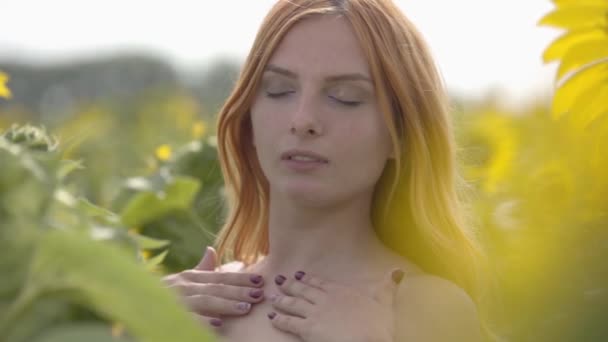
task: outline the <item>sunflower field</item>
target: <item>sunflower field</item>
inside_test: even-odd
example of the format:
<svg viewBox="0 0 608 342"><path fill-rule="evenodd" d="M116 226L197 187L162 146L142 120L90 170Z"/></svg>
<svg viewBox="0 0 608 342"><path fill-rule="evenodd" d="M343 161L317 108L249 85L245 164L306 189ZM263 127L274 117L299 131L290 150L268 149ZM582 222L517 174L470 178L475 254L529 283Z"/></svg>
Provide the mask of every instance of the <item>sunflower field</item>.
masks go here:
<svg viewBox="0 0 608 342"><path fill-rule="evenodd" d="M220 73L208 77L206 83L193 90L171 79L161 85L130 89L129 96L66 96L67 83L42 96L38 106L29 106L25 95L32 92L22 80L25 72L21 65L0 69L0 340L9 342L136 341L212 341L214 337L189 315L174 294L163 286L160 276L194 266L220 226L224 213L222 180L217 157L214 116L237 72L223 63ZM554 0L554 9L538 22L564 31L539 57L546 63L559 63L553 96L516 110L499 106L493 101L457 101L454 117L463 175L473 185L472 206L477 228L492 265L492 295L484 312L495 341L608 341L608 161L608 0ZM217 75L233 75L217 91Z"/></svg>

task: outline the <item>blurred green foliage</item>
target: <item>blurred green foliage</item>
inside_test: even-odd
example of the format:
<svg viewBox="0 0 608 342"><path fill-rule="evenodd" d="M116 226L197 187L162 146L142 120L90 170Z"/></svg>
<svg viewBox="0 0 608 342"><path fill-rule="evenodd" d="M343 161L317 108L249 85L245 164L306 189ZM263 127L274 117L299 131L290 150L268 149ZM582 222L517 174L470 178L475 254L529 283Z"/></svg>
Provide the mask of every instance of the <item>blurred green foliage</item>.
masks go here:
<svg viewBox="0 0 608 342"><path fill-rule="evenodd" d="M125 342L134 339L141 341L209 341L212 337L204 331L196 320L185 311L175 294L161 286L157 275L151 273L163 260L162 256L149 258L145 253L167 246L168 241L147 237L129 229L125 222L143 222L155 212L158 219L172 210L185 210L190 207L199 187L198 181L184 176L173 177L155 185L152 199L148 195L149 189L140 189L125 202L124 210L119 214L95 205L80 195L68 180L70 175L82 167L82 163L62 158L56 139L49 136L43 128L15 125L0 135L0 160L3 167L0 178L0 272L3 276L0 285L0 335L3 341L114 341L110 328L112 322L120 323L130 333L121 337ZM142 206L142 198L150 202L166 203L166 207Z"/></svg>

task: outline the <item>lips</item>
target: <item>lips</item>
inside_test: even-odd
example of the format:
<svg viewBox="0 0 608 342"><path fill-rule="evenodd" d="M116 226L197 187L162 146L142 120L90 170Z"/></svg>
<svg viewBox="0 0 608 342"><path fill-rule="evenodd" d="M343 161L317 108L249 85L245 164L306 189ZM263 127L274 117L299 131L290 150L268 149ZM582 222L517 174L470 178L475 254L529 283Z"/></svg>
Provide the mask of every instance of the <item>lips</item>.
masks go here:
<svg viewBox="0 0 608 342"><path fill-rule="evenodd" d="M298 150L292 149L282 153L281 158L283 160L292 160L318 162L327 163L330 161L326 157L317 153L311 151L303 150Z"/></svg>

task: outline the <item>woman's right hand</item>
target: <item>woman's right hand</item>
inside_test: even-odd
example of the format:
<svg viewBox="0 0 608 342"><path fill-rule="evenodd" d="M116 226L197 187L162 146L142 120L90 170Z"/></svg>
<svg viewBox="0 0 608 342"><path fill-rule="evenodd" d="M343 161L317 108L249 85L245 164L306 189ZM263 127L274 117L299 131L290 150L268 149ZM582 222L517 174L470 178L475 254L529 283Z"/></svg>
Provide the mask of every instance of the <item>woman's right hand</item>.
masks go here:
<svg viewBox="0 0 608 342"><path fill-rule="evenodd" d="M216 271L217 256L215 250L211 247L207 247L204 257L197 266L192 269L165 276L162 280L171 288L177 290L188 307L199 316L205 322L215 327L221 327L223 316L237 316L249 313L251 306L262 301L264 297L263 289L264 281L261 275L249 273L230 272Z"/></svg>

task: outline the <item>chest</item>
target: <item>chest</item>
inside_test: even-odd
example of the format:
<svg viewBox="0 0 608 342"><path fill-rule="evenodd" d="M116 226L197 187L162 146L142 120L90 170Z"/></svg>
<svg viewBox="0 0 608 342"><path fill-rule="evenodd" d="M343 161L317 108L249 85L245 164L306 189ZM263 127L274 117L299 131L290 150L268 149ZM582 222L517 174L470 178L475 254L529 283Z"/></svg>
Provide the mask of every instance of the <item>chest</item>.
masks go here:
<svg viewBox="0 0 608 342"><path fill-rule="evenodd" d="M264 342L268 341L279 342L302 342L299 338L294 335L282 332L274 327L267 316L273 309L269 301L265 301L254 306L248 315L240 317L228 318L224 318L224 324L222 331L221 342L240 342L244 341L257 342Z"/></svg>

